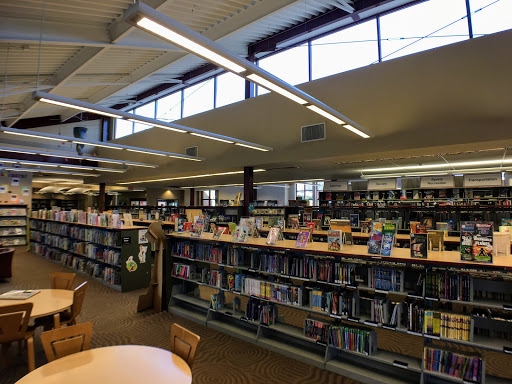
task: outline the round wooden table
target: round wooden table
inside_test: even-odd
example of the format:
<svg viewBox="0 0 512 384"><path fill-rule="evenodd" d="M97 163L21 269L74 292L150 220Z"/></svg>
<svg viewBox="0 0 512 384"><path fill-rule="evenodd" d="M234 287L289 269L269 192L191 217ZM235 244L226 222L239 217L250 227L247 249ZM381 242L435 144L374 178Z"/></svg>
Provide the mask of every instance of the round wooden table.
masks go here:
<svg viewBox="0 0 512 384"><path fill-rule="evenodd" d="M63 311L71 307L73 303L73 290L45 289L41 289L40 292L27 299L19 300L6 300L4 299L0 300L0 307L17 304L33 303L33 307L30 318L33 319L55 314Z"/></svg>
<svg viewBox="0 0 512 384"><path fill-rule="evenodd" d="M53 361L31 372L18 381L17 384L47 384L62 383L85 384L108 383L141 384L145 383L158 384L190 384L192 380L191 370L183 359L169 351L153 347L133 345L122 345L93 349L73 354Z"/></svg>

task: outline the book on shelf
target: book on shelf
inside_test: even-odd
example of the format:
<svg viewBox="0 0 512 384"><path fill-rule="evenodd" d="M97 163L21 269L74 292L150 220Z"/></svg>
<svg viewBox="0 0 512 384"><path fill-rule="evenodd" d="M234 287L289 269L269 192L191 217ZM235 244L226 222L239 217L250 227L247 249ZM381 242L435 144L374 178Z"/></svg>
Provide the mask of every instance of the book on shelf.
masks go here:
<svg viewBox="0 0 512 384"><path fill-rule="evenodd" d="M279 235L281 231L282 230L278 227L271 227L269 230L265 244L271 245L275 245L279 239Z"/></svg>
<svg viewBox="0 0 512 384"><path fill-rule="evenodd" d="M248 227L246 226L239 226L241 225L237 226L233 235L233 241L236 242L246 242L248 238Z"/></svg>
<svg viewBox="0 0 512 384"><path fill-rule="evenodd" d="M423 365L424 370L449 375L465 382L469 381L477 383L481 383L483 372L483 361L480 357L464 355L462 353L427 347L424 348Z"/></svg>
<svg viewBox="0 0 512 384"><path fill-rule="evenodd" d="M212 233L215 234L217 227L215 223L210 223L210 231L208 231Z"/></svg>
<svg viewBox="0 0 512 384"><path fill-rule="evenodd" d="M214 239L220 239L222 235L228 229L225 227L217 227L212 237Z"/></svg>
<svg viewBox="0 0 512 384"><path fill-rule="evenodd" d="M466 261L492 263L493 245L493 222L461 222L461 235L460 246L461 260Z"/></svg>
<svg viewBox="0 0 512 384"><path fill-rule="evenodd" d="M424 217L422 220L421 224L427 229L433 229L433 218L431 217Z"/></svg>
<svg viewBox="0 0 512 384"><path fill-rule="evenodd" d="M445 222L436 222L436 230L447 232L449 231L449 223Z"/></svg>
<svg viewBox="0 0 512 384"><path fill-rule="evenodd" d="M410 250L412 258L421 258L426 259L428 256L428 234L422 233L415 233L411 232L410 237Z"/></svg>
<svg viewBox="0 0 512 384"><path fill-rule="evenodd" d="M335 230L341 230L343 235L343 243L346 244L352 244L353 240L351 227L349 219L331 219L330 222L330 229Z"/></svg>
<svg viewBox="0 0 512 384"><path fill-rule="evenodd" d="M190 231L190 236L193 237L200 237L203 231L205 224L204 218L198 218L192 226L191 230Z"/></svg>
<svg viewBox="0 0 512 384"><path fill-rule="evenodd" d="M443 251L444 249L444 243L445 231L441 230L429 230L427 234L428 248L428 250L435 251Z"/></svg>
<svg viewBox="0 0 512 384"><path fill-rule="evenodd" d="M368 246L368 253L371 254L380 254L382 242L382 237L383 223L381 222L376 221L372 222L372 230L369 237Z"/></svg>
<svg viewBox="0 0 512 384"><path fill-rule="evenodd" d="M299 229L300 226L299 221L299 215L297 214L290 214L288 217L288 226L293 229Z"/></svg>
<svg viewBox="0 0 512 384"><path fill-rule="evenodd" d="M395 242L397 227L396 223L392 222L384 222L382 230L382 238L380 254L386 256L390 256L393 247Z"/></svg>
<svg viewBox="0 0 512 384"><path fill-rule="evenodd" d="M129 227L133 226L133 222L132 215L128 213L123 213L123 227Z"/></svg>
<svg viewBox="0 0 512 384"><path fill-rule="evenodd" d="M235 233L237 225L236 223L230 222L229 224L228 222L229 233L233 235Z"/></svg>
<svg viewBox="0 0 512 384"><path fill-rule="evenodd" d="M304 321L304 336L318 341L327 344L329 335L328 331L329 329L329 323L326 322L320 319L315 319L308 316Z"/></svg>
<svg viewBox="0 0 512 384"><path fill-rule="evenodd" d="M311 232L308 230L302 230L298 233L295 245L295 247L300 248L305 248L308 242L311 235Z"/></svg>
<svg viewBox="0 0 512 384"><path fill-rule="evenodd" d="M510 256L511 244L511 239L509 233L499 232L493 232L493 251L494 255L505 256Z"/></svg>
<svg viewBox="0 0 512 384"><path fill-rule="evenodd" d="M361 227L361 233L370 233L371 229L371 220L360 221Z"/></svg>
<svg viewBox="0 0 512 384"><path fill-rule="evenodd" d="M0 295L0 299L11 300L24 300L29 298L39 293L41 291L39 290L12 290L7 292Z"/></svg>
<svg viewBox="0 0 512 384"><path fill-rule="evenodd" d="M311 234L313 234L315 227L315 223L313 222L308 222L306 225L307 229L309 230Z"/></svg>
<svg viewBox="0 0 512 384"><path fill-rule="evenodd" d="M340 251L342 247L342 232L339 230L328 230L327 236L328 250L331 251Z"/></svg>
<svg viewBox="0 0 512 384"><path fill-rule="evenodd" d="M359 219L359 214L350 214L350 223L352 228L356 228L360 226Z"/></svg>

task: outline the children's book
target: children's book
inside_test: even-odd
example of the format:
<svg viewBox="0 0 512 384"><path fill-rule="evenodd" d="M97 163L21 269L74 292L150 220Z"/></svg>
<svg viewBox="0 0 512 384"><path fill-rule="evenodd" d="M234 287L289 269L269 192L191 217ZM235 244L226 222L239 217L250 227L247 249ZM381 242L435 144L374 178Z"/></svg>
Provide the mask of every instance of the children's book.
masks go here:
<svg viewBox="0 0 512 384"><path fill-rule="evenodd" d="M296 240L295 247L300 248L305 248L309 240L311 234L310 231L303 231L301 230L298 235Z"/></svg>
<svg viewBox="0 0 512 384"><path fill-rule="evenodd" d="M473 261L473 251L472 253L473 245L473 237L475 230L475 222L462 222L461 225L460 249L461 255L461 260L469 261Z"/></svg>
<svg viewBox="0 0 512 384"><path fill-rule="evenodd" d="M313 234L314 228L315 230L315 223L313 222L309 222L305 225L307 225L307 227L311 234Z"/></svg>
<svg viewBox="0 0 512 384"><path fill-rule="evenodd" d="M221 236L227 228L225 227L218 227L213 235L212 239L220 239L221 237Z"/></svg>
<svg viewBox="0 0 512 384"><path fill-rule="evenodd" d="M246 226L236 226L235 232L233 236L233 241L238 242L246 242L248 237L248 227Z"/></svg>
<svg viewBox="0 0 512 384"><path fill-rule="evenodd" d="M256 227L258 231L261 231L263 226L263 218L261 217L256 217L255 219Z"/></svg>
<svg viewBox="0 0 512 384"><path fill-rule="evenodd" d="M394 244L397 228L396 223L392 222L387 222L383 224L382 235L382 240L381 249L380 253L385 256L390 256L392 248Z"/></svg>
<svg viewBox="0 0 512 384"><path fill-rule="evenodd" d="M0 295L0 299L17 300L22 300L27 299L35 295L41 291L39 290L12 290L7 292Z"/></svg>
<svg viewBox="0 0 512 384"><path fill-rule="evenodd" d="M377 221L372 223L372 230L369 237L368 246L368 253L371 254L380 254L382 241L382 237L383 223Z"/></svg>
<svg viewBox="0 0 512 384"><path fill-rule="evenodd" d="M299 229L300 225L299 224L299 219L298 215L294 214L290 214L288 218L288 224L290 228L295 229Z"/></svg>
<svg viewBox="0 0 512 384"><path fill-rule="evenodd" d="M340 251L342 247L342 232L339 230L328 230L327 236L328 248L329 251Z"/></svg>
<svg viewBox="0 0 512 384"><path fill-rule="evenodd" d="M210 223L210 231L211 233L215 233L217 228L215 223Z"/></svg>
<svg viewBox="0 0 512 384"><path fill-rule="evenodd" d="M228 222L229 232L233 235L234 235L236 230L237 225L235 224L237 223L234 223L230 222L229 224Z"/></svg>
<svg viewBox="0 0 512 384"><path fill-rule="evenodd" d="M359 214L350 214L350 223L352 228L356 228L359 227Z"/></svg>
<svg viewBox="0 0 512 384"><path fill-rule="evenodd" d="M274 245L276 244L278 239L279 239L279 235L281 230L279 227L271 227L269 230L269 232L266 240L266 244L270 245Z"/></svg>
<svg viewBox="0 0 512 384"><path fill-rule="evenodd" d="M429 230L427 234L428 236L428 250L436 251L440 251L444 250L444 241L445 231L443 230Z"/></svg>
<svg viewBox="0 0 512 384"><path fill-rule="evenodd" d="M368 221L362 221L360 222L361 226L361 233L370 233L371 229L371 221L367 220Z"/></svg>
<svg viewBox="0 0 512 384"><path fill-rule="evenodd" d="M475 232L473 236L473 261L478 262L492 263L493 247L493 222L477 222L475 228Z"/></svg>
<svg viewBox="0 0 512 384"><path fill-rule="evenodd" d="M343 235L343 242L346 244L352 244L352 233L351 229L350 220L346 219L332 219L330 222L330 229L335 230L341 230Z"/></svg>
<svg viewBox="0 0 512 384"><path fill-rule="evenodd" d="M192 222L186 222L188 221L184 222L183 226L183 230L184 232L191 231L193 224Z"/></svg>
<svg viewBox="0 0 512 384"><path fill-rule="evenodd" d="M424 233L411 233L410 238L410 249L412 258L422 258L426 259L428 255L428 249L427 245L428 241L428 234Z"/></svg>

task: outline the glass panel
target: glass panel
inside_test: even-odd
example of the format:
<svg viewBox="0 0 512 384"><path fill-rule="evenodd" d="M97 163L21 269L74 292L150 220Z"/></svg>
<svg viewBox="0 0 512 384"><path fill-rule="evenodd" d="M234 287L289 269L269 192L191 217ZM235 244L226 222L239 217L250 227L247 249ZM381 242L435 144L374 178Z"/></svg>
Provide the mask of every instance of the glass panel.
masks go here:
<svg viewBox="0 0 512 384"><path fill-rule="evenodd" d="M465 0L430 0L395 12L380 18L382 60L388 60L465 40L469 37Z"/></svg>
<svg viewBox="0 0 512 384"><path fill-rule="evenodd" d="M493 0L470 0L470 9L472 13L471 20L472 18L473 37L479 37L484 35L498 32L512 28L512 1L508 0L503 0L499 1Z"/></svg>
<svg viewBox="0 0 512 384"><path fill-rule="evenodd" d="M216 199L216 192L215 190L211 190L210 193L210 198L212 199Z"/></svg>
<svg viewBox="0 0 512 384"><path fill-rule="evenodd" d="M120 138L125 136L130 135L133 133L133 122L121 119L115 119L116 123L115 124L115 139Z"/></svg>
<svg viewBox="0 0 512 384"><path fill-rule="evenodd" d="M245 79L232 73L227 73L217 76L217 83L216 108L217 108L246 99L245 98Z"/></svg>
<svg viewBox="0 0 512 384"><path fill-rule="evenodd" d="M288 83L294 85L307 82L309 81L308 60L308 48L307 43L303 45L289 49L280 53L259 60L258 65L263 69L278 77ZM270 92L259 86L257 88L257 95L261 95Z"/></svg>
<svg viewBox="0 0 512 384"><path fill-rule="evenodd" d="M135 114L146 117L153 118L155 117L155 102L151 102L141 107L137 108L134 110L134 114ZM135 123L134 124L134 132L138 132L147 129L151 128L151 126L145 124Z"/></svg>
<svg viewBox="0 0 512 384"><path fill-rule="evenodd" d="M213 78L206 81L197 84L188 88L184 89L184 102L183 117L187 117L209 110L213 109L214 105L214 82Z"/></svg>
<svg viewBox="0 0 512 384"><path fill-rule="evenodd" d="M177 92L157 100L157 107L156 118L163 121L170 122L181 118L181 91Z"/></svg>
<svg viewBox="0 0 512 384"><path fill-rule="evenodd" d="M312 41L312 80L347 71L364 66L370 65L378 60L377 27L375 19L371 20Z"/></svg>

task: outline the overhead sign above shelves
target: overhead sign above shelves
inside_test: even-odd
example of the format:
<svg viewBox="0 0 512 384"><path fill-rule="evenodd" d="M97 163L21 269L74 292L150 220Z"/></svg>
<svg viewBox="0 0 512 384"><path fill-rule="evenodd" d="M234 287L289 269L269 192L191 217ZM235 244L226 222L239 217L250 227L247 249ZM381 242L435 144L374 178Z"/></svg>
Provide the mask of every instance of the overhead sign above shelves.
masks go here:
<svg viewBox="0 0 512 384"><path fill-rule="evenodd" d="M368 182L368 190L371 191L391 190L397 188L397 179L395 178L390 178L388 179L370 179Z"/></svg>
<svg viewBox="0 0 512 384"><path fill-rule="evenodd" d="M429 189L455 188L455 183L453 175L447 175L443 176L425 176L420 178L420 188Z"/></svg>
<svg viewBox="0 0 512 384"><path fill-rule="evenodd" d="M503 184L501 171L496 173L480 174L472 174L464 175L464 187L468 188L469 187L501 187Z"/></svg>
<svg viewBox="0 0 512 384"><path fill-rule="evenodd" d="M348 181L346 180L343 180L339 181L325 181L324 183L323 190L326 191L330 192L341 191L348 191Z"/></svg>

